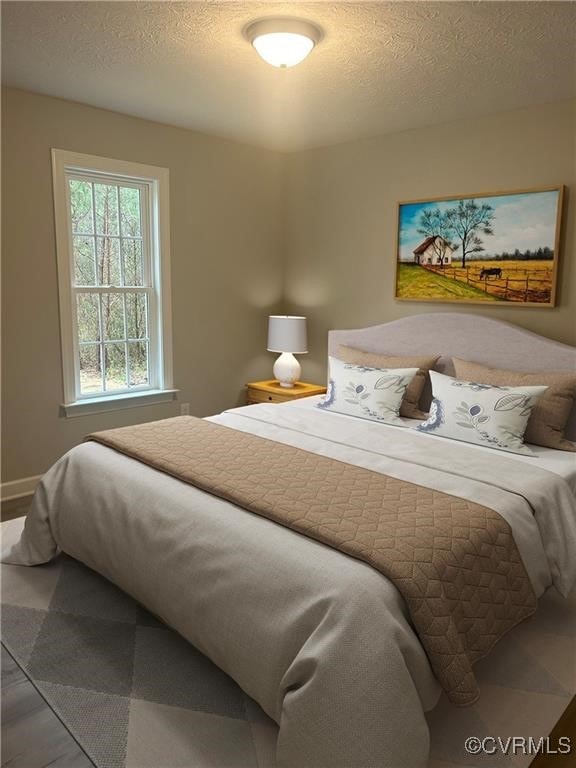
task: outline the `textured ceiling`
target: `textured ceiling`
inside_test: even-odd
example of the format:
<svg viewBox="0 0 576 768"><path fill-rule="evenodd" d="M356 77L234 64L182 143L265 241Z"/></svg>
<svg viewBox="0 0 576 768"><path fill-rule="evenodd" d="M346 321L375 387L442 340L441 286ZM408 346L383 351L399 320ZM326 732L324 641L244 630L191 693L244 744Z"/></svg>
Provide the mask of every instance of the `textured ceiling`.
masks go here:
<svg viewBox="0 0 576 768"><path fill-rule="evenodd" d="M7 84L155 120L284 150L316 146L576 96L576 3L572 2L251 2L3 2L3 75ZM326 36L305 62L292 69L278 70L264 63L241 35L244 25L255 18L281 14L308 18L323 27Z"/></svg>

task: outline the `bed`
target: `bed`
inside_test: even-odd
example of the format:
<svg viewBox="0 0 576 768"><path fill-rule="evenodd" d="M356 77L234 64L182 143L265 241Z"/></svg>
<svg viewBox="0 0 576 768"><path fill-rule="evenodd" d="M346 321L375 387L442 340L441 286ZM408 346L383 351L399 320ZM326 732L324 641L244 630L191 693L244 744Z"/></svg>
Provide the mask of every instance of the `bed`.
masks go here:
<svg viewBox="0 0 576 768"><path fill-rule="evenodd" d="M107 577L168 623L230 675L278 724L277 764L302 768L418 768L427 764L429 743L425 712L434 708L441 691L400 594L393 584L367 564L187 484L93 441L72 449L45 475L36 493L21 542L3 554L3 561L31 565L48 561L61 549ZM281 405L251 405L210 417L213 422L474 501L498 512L509 524L535 594L539 597L552 585L566 596L576 583L576 454L535 447L533 457L517 456L317 409L317 397ZM499 321L451 312L411 317L367 329L329 332L329 352L344 344L387 354L441 353L438 369L451 374L451 357L459 357L514 370L576 370L576 350ZM567 437L576 438L574 413Z"/></svg>

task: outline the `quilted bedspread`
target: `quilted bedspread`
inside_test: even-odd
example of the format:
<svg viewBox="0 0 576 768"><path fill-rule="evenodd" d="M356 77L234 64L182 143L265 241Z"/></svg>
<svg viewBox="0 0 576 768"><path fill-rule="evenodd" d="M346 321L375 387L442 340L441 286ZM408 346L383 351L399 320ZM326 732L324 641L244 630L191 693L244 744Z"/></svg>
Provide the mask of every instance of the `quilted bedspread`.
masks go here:
<svg viewBox="0 0 576 768"><path fill-rule="evenodd" d="M190 484L362 560L390 579L404 597L412 622L437 677L451 701L462 706L473 703L479 695L471 664L484 656L505 633L536 610L536 597L507 522L495 511L472 501L271 440L192 417L180 417L92 434L88 437Z"/></svg>

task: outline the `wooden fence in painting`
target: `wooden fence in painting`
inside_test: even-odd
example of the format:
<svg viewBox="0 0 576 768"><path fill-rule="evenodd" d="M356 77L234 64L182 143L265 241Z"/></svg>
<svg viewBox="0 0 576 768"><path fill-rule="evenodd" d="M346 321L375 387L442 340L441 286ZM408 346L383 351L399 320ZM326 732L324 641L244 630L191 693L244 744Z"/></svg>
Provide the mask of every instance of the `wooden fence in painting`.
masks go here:
<svg viewBox="0 0 576 768"><path fill-rule="evenodd" d="M481 268L476 265L461 267L430 265L420 265L425 269L439 275L474 287L486 293L507 301L546 303L550 302L552 286L552 270L547 268L538 268L532 269L515 266L508 267L500 264L502 271L502 277L491 275L480 278Z"/></svg>

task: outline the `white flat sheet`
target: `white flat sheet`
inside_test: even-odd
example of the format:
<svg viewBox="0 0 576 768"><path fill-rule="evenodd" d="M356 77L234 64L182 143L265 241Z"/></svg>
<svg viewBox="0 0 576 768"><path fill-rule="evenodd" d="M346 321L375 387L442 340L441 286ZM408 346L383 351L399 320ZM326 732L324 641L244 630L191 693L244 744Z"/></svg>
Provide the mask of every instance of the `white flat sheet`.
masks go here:
<svg viewBox="0 0 576 768"><path fill-rule="evenodd" d="M572 492L576 496L576 453L555 450L545 447L527 444L534 456L518 454L503 454L530 466L536 466L554 473L565 480ZM297 408L301 410L308 410L317 411L316 407L322 396L315 396L286 403L282 407ZM469 444L470 449L494 456L495 452L492 448ZM421 420L401 419L406 427L413 427L421 423ZM443 438L430 434L423 434L423 438L429 438L435 441L441 440L445 442L447 438ZM355 419L352 417L337 413L333 415L342 419ZM386 428L403 430L403 428L387 425ZM496 452L497 456L503 453Z"/></svg>
<svg viewBox="0 0 576 768"><path fill-rule="evenodd" d="M417 768L427 763L428 733L423 711L433 707L440 692L426 656L412 629L400 594L389 581L365 564L152 469L99 444L88 443L71 450L47 474L39 486L21 542L4 554L3 561L28 565L47 561L61 548L114 581L166 621L225 670L279 723L278 761L281 766L320 768ZM497 509L509 521L537 595L553 582L565 593L575 581L576 500L562 474L540 467L536 458L529 473L516 457L314 409L310 398L286 406L262 405L236 409L214 417L214 421L459 495Z"/></svg>

